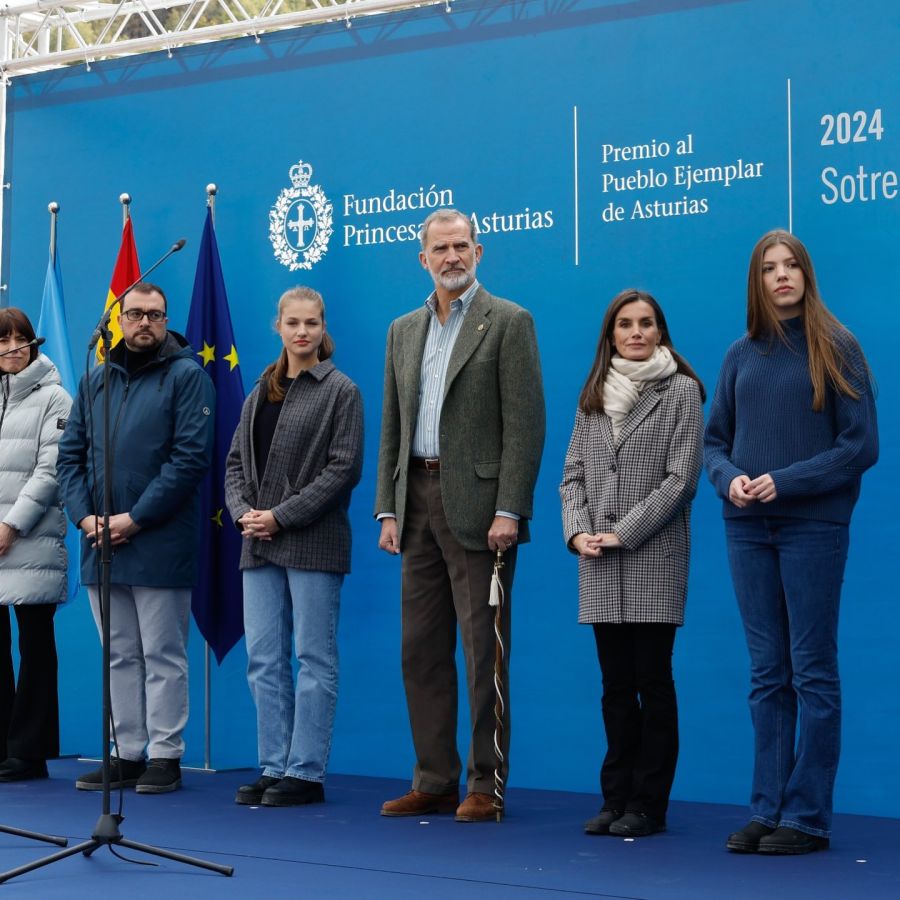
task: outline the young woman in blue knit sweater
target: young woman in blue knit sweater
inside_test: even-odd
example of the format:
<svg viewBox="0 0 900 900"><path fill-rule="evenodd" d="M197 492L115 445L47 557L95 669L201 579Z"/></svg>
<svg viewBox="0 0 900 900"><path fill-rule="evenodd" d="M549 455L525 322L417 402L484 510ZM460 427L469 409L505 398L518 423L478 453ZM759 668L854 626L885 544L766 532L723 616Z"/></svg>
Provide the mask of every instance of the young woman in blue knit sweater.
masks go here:
<svg viewBox="0 0 900 900"><path fill-rule="evenodd" d="M822 304L808 250L793 235L779 230L763 235L751 254L748 281L747 334L730 347L723 363L706 430L705 452L708 474L723 502L729 561L751 660L750 710L756 737L750 823L728 837L728 850L798 855L829 847L833 786L839 757L841 702L837 658L837 630L840 593L847 553L849 520L859 494L862 473L877 461L878 449L876 415L869 369L858 342Z"/></svg>

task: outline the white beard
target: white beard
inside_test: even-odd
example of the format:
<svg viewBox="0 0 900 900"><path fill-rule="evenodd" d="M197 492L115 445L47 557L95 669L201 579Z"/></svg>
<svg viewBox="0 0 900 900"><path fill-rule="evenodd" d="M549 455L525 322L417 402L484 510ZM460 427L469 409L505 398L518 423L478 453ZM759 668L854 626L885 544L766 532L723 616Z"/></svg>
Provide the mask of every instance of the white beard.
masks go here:
<svg viewBox="0 0 900 900"><path fill-rule="evenodd" d="M451 271L439 274L435 280L440 286L449 291L454 291L466 288L474 281L475 273L474 269L459 271Z"/></svg>

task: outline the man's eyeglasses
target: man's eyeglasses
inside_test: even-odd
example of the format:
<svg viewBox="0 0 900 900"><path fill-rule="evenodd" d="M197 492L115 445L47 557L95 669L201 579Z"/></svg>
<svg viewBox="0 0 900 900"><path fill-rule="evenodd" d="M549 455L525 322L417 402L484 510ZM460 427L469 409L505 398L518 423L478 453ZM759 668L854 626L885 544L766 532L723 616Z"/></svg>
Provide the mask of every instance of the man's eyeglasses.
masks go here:
<svg viewBox="0 0 900 900"><path fill-rule="evenodd" d="M144 310L133 308L123 312L124 318L133 323L138 323L146 316L151 323L158 323L164 321L166 317L166 313L161 310Z"/></svg>

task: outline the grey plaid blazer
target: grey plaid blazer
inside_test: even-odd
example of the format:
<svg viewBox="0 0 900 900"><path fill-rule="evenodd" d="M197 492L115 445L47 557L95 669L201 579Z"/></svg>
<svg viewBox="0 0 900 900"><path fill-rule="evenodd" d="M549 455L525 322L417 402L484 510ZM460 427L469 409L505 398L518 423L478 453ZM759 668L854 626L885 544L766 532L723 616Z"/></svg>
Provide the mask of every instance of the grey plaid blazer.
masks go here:
<svg viewBox="0 0 900 900"><path fill-rule="evenodd" d="M245 401L227 459L225 484L226 506L234 523L251 508L271 510L282 528L271 541L243 540L240 569L255 568L269 563L286 567L341 573L350 572L351 534L348 512L351 492L360 479L362 466L363 430L362 400L357 386L328 359L295 378L285 397L264 472L260 479L253 455L253 422L261 398L259 382Z"/></svg>
<svg viewBox="0 0 900 900"><path fill-rule="evenodd" d="M615 446L609 417L604 414L585 415L579 408L566 457L560 489L564 534L567 544L577 533L616 532L624 547L605 551L599 559L579 559L579 623L661 622L683 624L690 548L689 519L691 501L696 491L702 458L702 412L698 383L678 373L647 388L623 423L618 442Z"/></svg>

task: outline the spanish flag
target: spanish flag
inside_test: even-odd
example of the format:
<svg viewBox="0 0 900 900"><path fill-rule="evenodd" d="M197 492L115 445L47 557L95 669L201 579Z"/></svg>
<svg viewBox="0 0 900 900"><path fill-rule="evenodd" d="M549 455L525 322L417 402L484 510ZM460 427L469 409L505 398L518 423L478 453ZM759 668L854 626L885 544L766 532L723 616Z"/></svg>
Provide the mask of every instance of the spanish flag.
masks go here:
<svg viewBox="0 0 900 900"><path fill-rule="evenodd" d="M108 309L115 299L139 278L141 272L133 233L132 220L129 214L124 225L121 243L113 272L104 310ZM118 320L118 310L115 310L109 324L112 337L111 347L115 347L122 338L122 333ZM103 362L102 347L99 343L96 352L98 362Z"/></svg>

